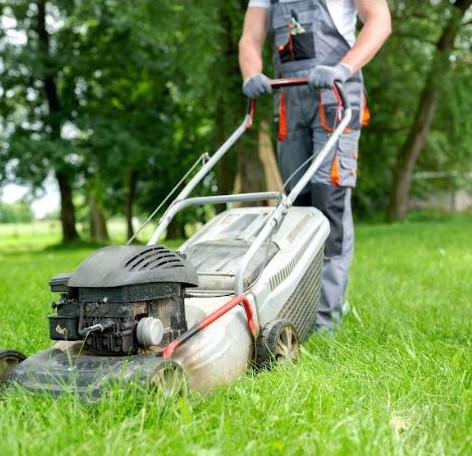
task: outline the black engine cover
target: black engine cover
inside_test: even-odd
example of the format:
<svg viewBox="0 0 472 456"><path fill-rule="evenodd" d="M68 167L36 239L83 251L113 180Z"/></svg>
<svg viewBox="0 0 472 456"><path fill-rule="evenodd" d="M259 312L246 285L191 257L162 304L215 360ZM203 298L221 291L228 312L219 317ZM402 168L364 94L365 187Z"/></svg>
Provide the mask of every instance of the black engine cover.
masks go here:
<svg viewBox="0 0 472 456"><path fill-rule="evenodd" d="M99 288L122 287L126 285L130 285L171 282L180 284L184 286L198 286L198 277L193 266L178 254L162 246L128 246L109 246L95 252L81 263L75 272L71 274L67 284L69 287L82 288Z"/></svg>
<svg viewBox="0 0 472 456"><path fill-rule="evenodd" d="M85 340L86 347L105 355L113 354L117 355L137 353L140 347L136 337L136 326L141 318L153 317L162 321L164 328L164 335L161 345L166 344L187 330L184 303L185 286L198 286L198 278L194 268L179 255L162 246L111 246L97 251L81 263L77 270L71 274L62 274L50 280L51 291L61 293L61 299L52 305L57 309L57 314L49 316L51 340Z"/></svg>

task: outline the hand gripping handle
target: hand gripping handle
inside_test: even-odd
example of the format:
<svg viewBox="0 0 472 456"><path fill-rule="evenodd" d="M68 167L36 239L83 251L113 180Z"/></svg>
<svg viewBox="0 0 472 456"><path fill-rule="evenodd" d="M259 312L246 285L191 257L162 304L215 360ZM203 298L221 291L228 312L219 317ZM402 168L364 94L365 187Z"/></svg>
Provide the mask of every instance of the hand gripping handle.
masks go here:
<svg viewBox="0 0 472 456"><path fill-rule="evenodd" d="M271 87L274 89L278 89L287 87L291 87L304 85L308 85L308 78L282 78L280 79L275 79L271 80ZM335 82L332 87L332 89L336 96L340 104L344 109L350 109L350 104L344 92L341 83ZM247 113L248 117L248 121L245 128L249 129L253 124L255 113L256 99L250 99L248 105Z"/></svg>

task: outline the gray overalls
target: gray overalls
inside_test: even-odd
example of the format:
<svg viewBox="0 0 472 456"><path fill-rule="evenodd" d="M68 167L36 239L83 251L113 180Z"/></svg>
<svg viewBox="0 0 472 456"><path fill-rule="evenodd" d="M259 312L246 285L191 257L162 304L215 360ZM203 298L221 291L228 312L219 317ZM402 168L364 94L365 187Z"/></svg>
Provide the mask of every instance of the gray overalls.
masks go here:
<svg viewBox="0 0 472 456"><path fill-rule="evenodd" d="M341 318L348 278L348 271L353 258L354 238L351 204L351 190L356 185L358 143L360 135L361 117L364 101L362 75L357 73L343 85L353 107L353 120L312 180L311 185L300 195L295 204L300 205L312 205L322 211L330 221L331 231L326 245L320 306L316 326L332 328ZM274 50L274 66L277 78L306 76L316 64L336 65L351 47L337 29L330 15L325 0L272 0L269 23L269 31L273 38ZM279 125L278 156L280 169L288 190L292 188L306 167L304 163L319 152L337 122L338 116L338 103L332 90L315 91L305 85L288 89L275 95L275 121ZM286 111L286 120L282 118Z"/></svg>

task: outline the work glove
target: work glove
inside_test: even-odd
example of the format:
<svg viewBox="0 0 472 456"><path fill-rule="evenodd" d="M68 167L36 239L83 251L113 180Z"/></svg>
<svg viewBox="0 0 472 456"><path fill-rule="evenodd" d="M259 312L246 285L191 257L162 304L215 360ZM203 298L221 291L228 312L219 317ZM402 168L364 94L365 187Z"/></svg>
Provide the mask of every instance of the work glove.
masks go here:
<svg viewBox="0 0 472 456"><path fill-rule="evenodd" d="M264 94L273 92L271 86L270 79L262 73L259 73L250 77L244 81L242 88L243 93L249 98L255 99Z"/></svg>
<svg viewBox="0 0 472 456"><path fill-rule="evenodd" d="M331 88L334 82L344 83L352 74L352 69L347 65L340 63L335 66L330 66L318 65L313 68L310 72L308 76L308 81L310 87L317 88Z"/></svg>

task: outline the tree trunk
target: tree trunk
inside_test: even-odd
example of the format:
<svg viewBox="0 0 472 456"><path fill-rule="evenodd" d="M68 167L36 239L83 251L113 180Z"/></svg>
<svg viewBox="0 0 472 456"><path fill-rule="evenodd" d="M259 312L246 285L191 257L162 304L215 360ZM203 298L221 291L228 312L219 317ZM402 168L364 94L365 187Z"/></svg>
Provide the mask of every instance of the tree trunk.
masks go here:
<svg viewBox="0 0 472 456"><path fill-rule="evenodd" d="M109 242L109 236L106 223L106 219L103 210L101 206L98 202L95 192L93 190L89 192L90 230L90 236L93 241L104 242Z"/></svg>
<svg viewBox="0 0 472 456"><path fill-rule="evenodd" d="M281 191L283 187L283 184L274 150L273 143L271 139L271 128L268 121L265 120L261 122L259 129L259 139L258 141L259 155L264 171L266 186L266 190L271 191Z"/></svg>
<svg viewBox="0 0 472 456"><path fill-rule="evenodd" d="M61 201L61 222L63 243L68 243L73 242L79 239L79 236L76 230L75 212L72 199L72 190L67 176L63 173L59 171L56 171L56 177L60 191Z"/></svg>
<svg viewBox="0 0 472 456"><path fill-rule="evenodd" d="M273 148L272 142L270 136L270 127L267 121L262 121L259 126L258 131L258 154L254 151L252 147L247 147L242 150L238 156L238 173L235 180L234 193L276 191L281 191L283 186ZM275 201L262 201L259 205L272 205Z"/></svg>
<svg viewBox="0 0 472 456"><path fill-rule="evenodd" d="M219 78L216 82L219 88L215 116L216 141L219 146L229 137L244 118L244 102L241 90L241 83L238 59L238 38L240 31L240 26L234 18L234 12L227 2L221 2L219 13L219 20L221 24L221 43L222 50L218 65ZM233 151L229 151L220 161L215 168L219 194L230 194L233 190L238 161ZM248 3L244 0L240 0L239 5L241 15L243 15ZM220 212L226 209L226 205L222 204L215 207L216 211Z"/></svg>
<svg viewBox="0 0 472 456"><path fill-rule="evenodd" d="M56 83L54 79L54 75L50 74L47 62L49 58L50 46L49 35L46 28L46 0L37 0L38 13L37 30L41 55L44 66L44 74L43 78L45 94L49 112L49 124L51 128L50 137L59 141L61 128L60 113L60 103ZM61 197L61 219L63 238L64 243L76 241L79 237L78 233L75 226L75 211L72 196L72 186L67 173L57 168L55 174L57 179Z"/></svg>
<svg viewBox="0 0 472 456"><path fill-rule="evenodd" d="M457 0L452 7L453 13L436 45L436 50L428 77L423 90L413 123L406 140L397 158L394 174L393 186L387 213L387 221L394 221L403 220L407 214L413 170L420 154L423 149L436 112L442 85L450 70L449 53L454 47L454 43L460 28L460 23L471 4L472 0Z"/></svg>
<svg viewBox="0 0 472 456"><path fill-rule="evenodd" d="M413 124L406 140L397 158L394 174L394 182L387 214L387 221L403 220L407 214L413 170L426 141L437 107L440 88L432 86L434 83L428 79L427 84L422 94L419 107Z"/></svg>
<svg viewBox="0 0 472 456"><path fill-rule="evenodd" d="M235 157L230 151L225 154L217 164L215 168L216 180L217 180L218 194L230 194L233 188L233 184L236 166L235 165ZM220 98L217 105L215 119L216 140L219 147L226 139L225 135L227 131L225 116L224 101ZM225 210L226 206L223 204L214 205L216 212L219 213Z"/></svg>
<svg viewBox="0 0 472 456"><path fill-rule="evenodd" d="M125 215L127 230L127 239L131 239L134 235L134 231L132 222L133 214L133 204L135 196L137 180L137 174L136 170L129 170L127 174L127 191L125 199Z"/></svg>
<svg viewBox="0 0 472 456"><path fill-rule="evenodd" d="M185 239L186 235L185 234L185 225L182 221L175 218L174 218L172 222L170 224L167 229L166 240L170 240Z"/></svg>
<svg viewBox="0 0 472 456"><path fill-rule="evenodd" d="M259 156L253 147L241 147L238 156L238 179L240 183L240 187L239 191L242 193L257 192L261 192L266 191L266 185L265 174L263 166ZM251 206L258 205L267 205L269 201L262 201L260 202L250 203Z"/></svg>

